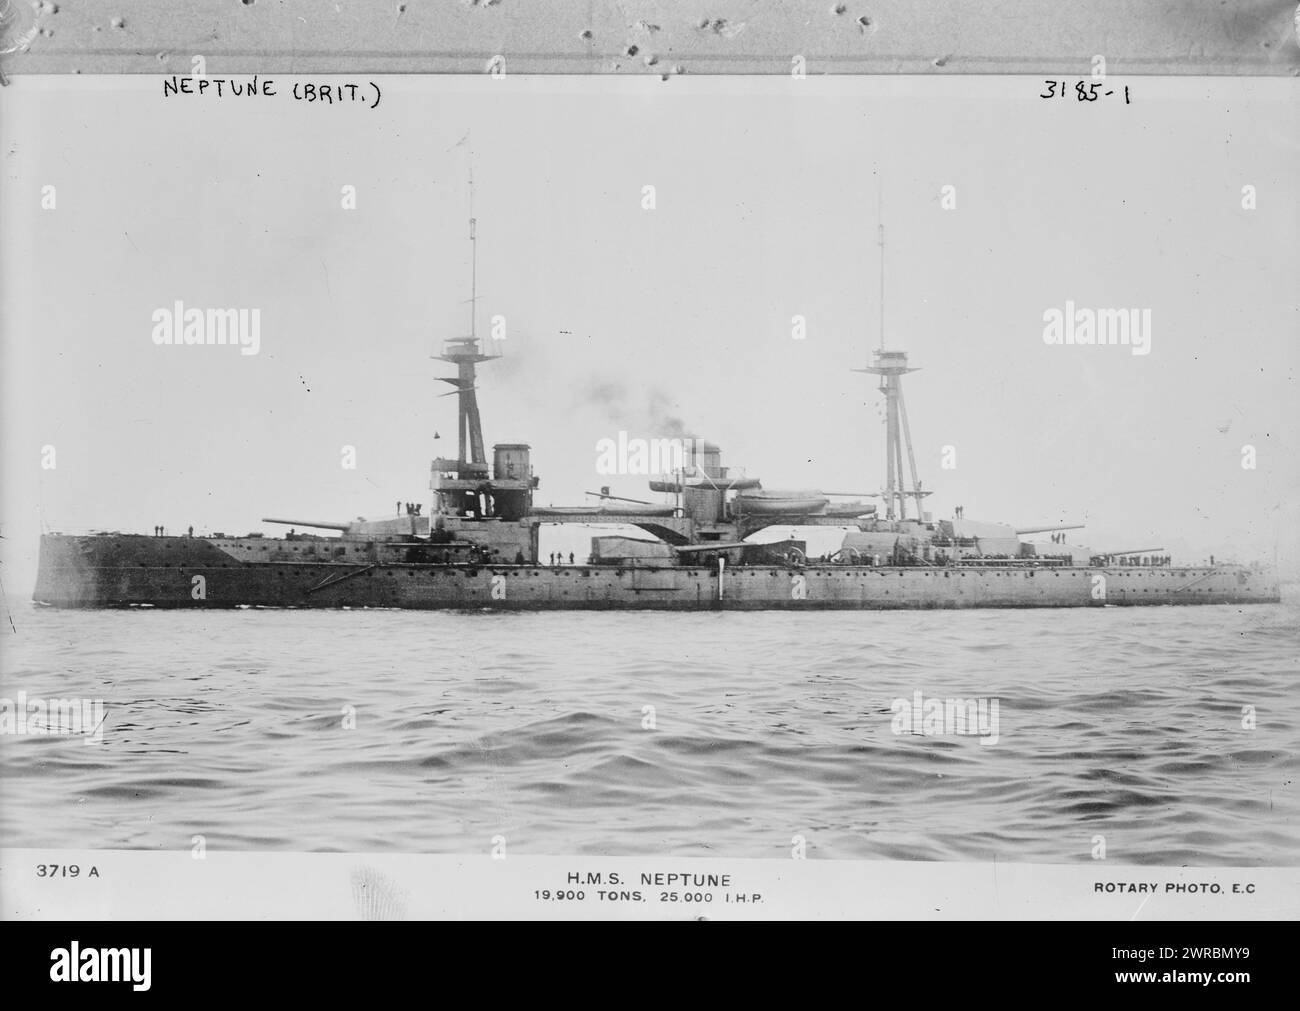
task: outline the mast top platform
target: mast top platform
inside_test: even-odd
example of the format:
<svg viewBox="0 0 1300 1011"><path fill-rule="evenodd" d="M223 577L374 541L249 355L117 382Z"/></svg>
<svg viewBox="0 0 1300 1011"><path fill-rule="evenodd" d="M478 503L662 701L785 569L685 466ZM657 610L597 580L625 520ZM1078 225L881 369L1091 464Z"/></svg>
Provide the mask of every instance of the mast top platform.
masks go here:
<svg viewBox="0 0 1300 1011"><path fill-rule="evenodd" d="M481 351L478 338L474 337L463 337L459 338L450 338L445 341L445 346L442 354L431 356L436 360L440 360L455 363L471 361L476 362L490 361L502 357L497 354L488 354Z"/></svg>
<svg viewBox="0 0 1300 1011"><path fill-rule="evenodd" d="M855 372L883 375L900 375L920 370L907 366L907 353L902 351L890 351L882 349L873 351L874 364L870 366L851 370Z"/></svg>

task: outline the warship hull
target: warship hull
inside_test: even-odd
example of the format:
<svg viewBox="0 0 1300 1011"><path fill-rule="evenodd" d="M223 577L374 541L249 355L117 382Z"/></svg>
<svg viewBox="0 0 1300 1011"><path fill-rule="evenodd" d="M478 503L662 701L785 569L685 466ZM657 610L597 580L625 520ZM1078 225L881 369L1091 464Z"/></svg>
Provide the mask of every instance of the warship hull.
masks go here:
<svg viewBox="0 0 1300 1011"><path fill-rule="evenodd" d="M431 564L384 560L373 545L330 542L303 544L260 538L152 537L141 535L43 535L38 577L34 601L62 608L218 608L263 607L540 610L843 610L1003 608L1272 603L1280 600L1277 574L1266 567L1227 565L1192 567L1113 567L1019 564L868 566L811 563L803 566L630 565Z"/></svg>

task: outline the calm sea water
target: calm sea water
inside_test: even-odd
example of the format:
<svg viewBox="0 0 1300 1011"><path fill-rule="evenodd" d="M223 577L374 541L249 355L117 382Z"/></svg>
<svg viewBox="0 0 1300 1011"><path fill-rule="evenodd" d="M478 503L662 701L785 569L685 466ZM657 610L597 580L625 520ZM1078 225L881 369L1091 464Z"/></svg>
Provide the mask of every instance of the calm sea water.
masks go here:
<svg viewBox="0 0 1300 1011"><path fill-rule="evenodd" d="M1290 598L1281 605L1029 611L694 614L621 613L465 614L381 611L69 612L18 605L0 643L0 697L85 697L105 702L102 744L71 737L0 736L0 845L188 849L198 833L210 848L483 853L502 834L511 853L784 857L799 834L810 858L1089 862L1096 835L1104 836L1108 862L1208 865L1295 864L1300 856L1300 604ZM894 732L892 704L919 691L930 697L997 699L999 740ZM1255 729L1242 727L1245 706L1254 706Z"/></svg>

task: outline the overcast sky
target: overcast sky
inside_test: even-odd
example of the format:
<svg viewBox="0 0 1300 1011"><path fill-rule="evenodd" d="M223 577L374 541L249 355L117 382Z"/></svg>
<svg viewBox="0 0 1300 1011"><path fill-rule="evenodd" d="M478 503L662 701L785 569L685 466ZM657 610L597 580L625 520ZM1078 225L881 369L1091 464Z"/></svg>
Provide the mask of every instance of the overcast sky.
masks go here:
<svg viewBox="0 0 1300 1011"><path fill-rule="evenodd" d="M609 483L617 495L644 496L644 478L597 476L595 441L608 436L659 436L670 414L768 487L872 491L884 484L883 430L871 377L855 374L879 339L877 168L884 188L887 341L923 370L904 379L918 464L935 514L1015 523L1087 522L1086 544L1281 559L1292 576L1300 559L1297 277L1300 273L1300 107L1289 79L1132 79L1096 103L1041 99L1038 78L712 79L380 79L380 108L294 103L282 78L275 98L162 97L161 78L18 78L0 93L4 180L0 217L5 588L13 598L31 593L40 530L257 531L262 515L325 520L391 515L395 500L428 500L428 458L455 453L455 400L435 378L451 371L428 356L468 328L467 168L473 150L481 325L506 317L505 358L482 368L480 393L486 442L531 442L541 504L588 503L581 493ZM261 309L261 352L153 344L151 314L179 299L187 306ZM1074 306L1151 310L1152 350L1045 345L1043 314ZM342 446L356 446L357 469L340 467ZM343 186L356 186L356 210L341 209ZM791 339L794 315L807 318L807 339ZM1257 470L1240 466L1245 444L1256 447ZM57 469L41 469L43 446L55 446ZM56 209L42 210L42 186L55 186ZM1257 210L1242 209L1244 185L1255 187ZM956 209L941 206L945 185L956 187ZM643 186L655 186L655 209L643 209ZM950 444L957 469L939 469Z"/></svg>

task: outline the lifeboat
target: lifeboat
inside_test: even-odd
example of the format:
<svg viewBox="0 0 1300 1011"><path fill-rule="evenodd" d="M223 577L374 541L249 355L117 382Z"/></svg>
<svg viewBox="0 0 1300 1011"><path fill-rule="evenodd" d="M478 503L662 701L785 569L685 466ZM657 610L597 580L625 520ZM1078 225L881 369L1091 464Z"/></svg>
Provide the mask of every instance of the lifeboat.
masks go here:
<svg viewBox="0 0 1300 1011"><path fill-rule="evenodd" d="M783 491L770 490L742 494L737 497L736 504L741 511L753 514L774 514L799 515L817 512L824 509L828 505L829 499L817 492Z"/></svg>

